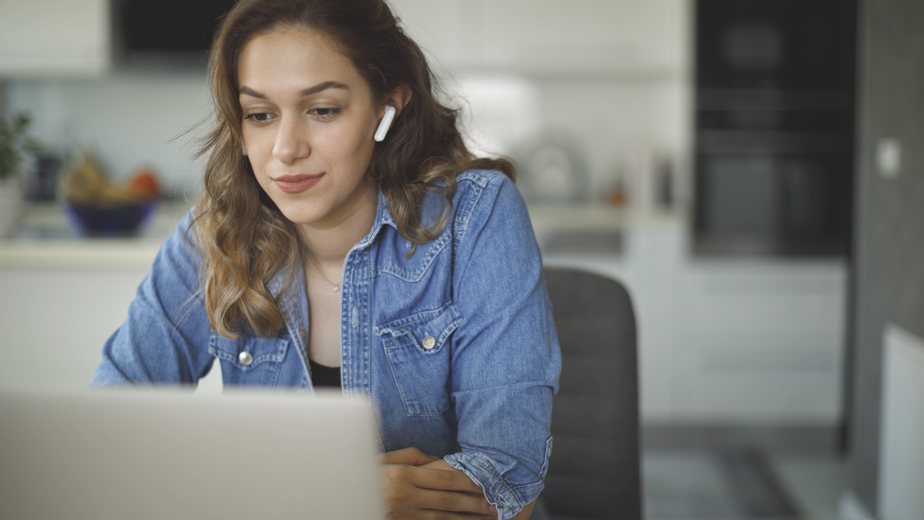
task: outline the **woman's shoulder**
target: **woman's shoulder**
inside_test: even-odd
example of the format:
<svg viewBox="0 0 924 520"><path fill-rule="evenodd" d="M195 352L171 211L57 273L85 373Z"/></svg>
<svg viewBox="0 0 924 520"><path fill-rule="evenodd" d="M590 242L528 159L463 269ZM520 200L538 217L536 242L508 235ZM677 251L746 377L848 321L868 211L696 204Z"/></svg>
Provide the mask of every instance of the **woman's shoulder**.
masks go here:
<svg viewBox="0 0 924 520"><path fill-rule="evenodd" d="M468 169L455 176L455 189L452 193L451 198L447 199L445 181L440 181L425 195L419 206L421 220L426 227L432 225L448 210L448 221L453 221L454 225L443 227L443 234L453 234L465 229L469 221L475 213L483 211L491 212L493 207L504 199L520 199L519 192L512 180L500 171L488 169Z"/></svg>
<svg viewBox="0 0 924 520"><path fill-rule="evenodd" d="M499 185L505 182L513 183L505 174L497 170L485 169L468 169L457 175L456 180L457 184L461 186L467 184L482 188L486 188L493 184Z"/></svg>
<svg viewBox="0 0 924 520"><path fill-rule="evenodd" d="M153 268L164 267L169 269L195 273L197 277L202 259L202 255L197 244L195 209L189 209L183 218L178 222L174 231L163 243L154 262Z"/></svg>
<svg viewBox="0 0 924 520"><path fill-rule="evenodd" d="M180 221L178 222L173 234L170 238L182 249L191 250L191 252L198 253L198 249L195 243L197 238L196 233L197 227L196 208L194 207L189 209Z"/></svg>
<svg viewBox="0 0 924 520"><path fill-rule="evenodd" d="M528 220L528 216L525 205L518 189L510 178L500 171L484 169L470 169L461 173L456 177L457 189L453 199L453 208L457 222L466 224L473 220L483 220L479 216L488 217L493 214L502 214L506 217L522 216Z"/></svg>

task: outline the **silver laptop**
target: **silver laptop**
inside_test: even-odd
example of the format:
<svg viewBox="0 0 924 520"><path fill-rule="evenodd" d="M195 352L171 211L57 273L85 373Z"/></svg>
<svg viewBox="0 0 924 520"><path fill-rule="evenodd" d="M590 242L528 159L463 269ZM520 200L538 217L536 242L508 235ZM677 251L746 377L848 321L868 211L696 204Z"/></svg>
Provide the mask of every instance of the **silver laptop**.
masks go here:
<svg viewBox="0 0 924 520"><path fill-rule="evenodd" d="M101 390L76 393L0 392L0 517L20 520L33 519L265 519L277 518L382 519L372 406L368 401L324 394L313 397L275 394L229 394L205 397L166 391Z"/></svg>

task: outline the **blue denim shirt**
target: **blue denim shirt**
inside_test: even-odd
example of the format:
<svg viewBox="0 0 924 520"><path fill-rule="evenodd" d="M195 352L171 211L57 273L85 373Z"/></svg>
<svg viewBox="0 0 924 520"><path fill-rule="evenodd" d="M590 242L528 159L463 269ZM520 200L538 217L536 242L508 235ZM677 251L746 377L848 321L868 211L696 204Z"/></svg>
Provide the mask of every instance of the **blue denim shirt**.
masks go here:
<svg viewBox="0 0 924 520"><path fill-rule="evenodd" d="M451 218L442 234L407 258L411 244L400 236L382 194L371 232L351 249L344 262L341 291L341 382L345 394L369 394L375 402L382 448L387 451L413 446L444 459L483 488L487 500L497 507L501 520L512 517L541 492L551 449L550 424L553 392L557 391L561 363L559 347L543 276L541 260L524 203L513 183L497 171L471 170L459 175ZM202 302L196 295L199 285L199 256L187 237L191 213L161 248L148 275L138 289L125 323L108 339L92 385L167 383L196 384L218 359L225 385L254 385L273 388L294 387L311 393L312 385L306 350L309 322L303 270L279 273L269 285L287 324L274 338L245 335L236 340L224 338L211 329ZM434 195L424 200L423 214L434 217L440 200ZM242 351L253 357L249 365L241 362Z"/></svg>

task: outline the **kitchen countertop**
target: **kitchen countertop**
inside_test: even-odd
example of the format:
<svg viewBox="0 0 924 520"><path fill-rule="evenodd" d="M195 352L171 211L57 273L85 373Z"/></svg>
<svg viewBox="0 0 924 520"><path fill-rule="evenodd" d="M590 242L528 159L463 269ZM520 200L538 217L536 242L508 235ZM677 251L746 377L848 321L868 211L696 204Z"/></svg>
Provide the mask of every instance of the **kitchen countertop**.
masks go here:
<svg viewBox="0 0 924 520"><path fill-rule="evenodd" d="M60 206L54 203L35 203L27 205L24 209L17 232L11 238L0 240L0 268L101 270L114 269L148 269L163 241L174 231L177 224L186 213L192 203L184 201L169 201L158 204L154 213L141 229L137 236L112 238L87 238L78 236L68 225Z"/></svg>
<svg viewBox="0 0 924 520"><path fill-rule="evenodd" d="M645 211L595 204L585 205L529 205L528 210L533 227L537 230L550 230L623 231L634 228L667 225L674 225L683 221L683 213L678 210L656 209Z"/></svg>

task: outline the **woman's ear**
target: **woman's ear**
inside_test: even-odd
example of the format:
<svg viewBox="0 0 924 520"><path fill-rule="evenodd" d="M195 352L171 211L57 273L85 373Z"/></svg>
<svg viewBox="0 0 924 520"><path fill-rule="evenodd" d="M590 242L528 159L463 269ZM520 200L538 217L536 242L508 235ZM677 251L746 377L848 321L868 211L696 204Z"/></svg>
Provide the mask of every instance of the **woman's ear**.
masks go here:
<svg viewBox="0 0 924 520"><path fill-rule="evenodd" d="M404 107L411 98L411 89L405 85L401 85L395 88L382 108L379 115L380 119L379 125L374 135L374 139L377 143L383 141L392 123L397 115L400 114Z"/></svg>
<svg viewBox="0 0 924 520"><path fill-rule="evenodd" d="M405 85L400 85L394 89L385 104L392 106L396 109L396 115L400 115L404 106L409 102L412 96L411 89ZM384 111L384 106L382 110Z"/></svg>

